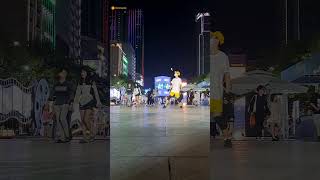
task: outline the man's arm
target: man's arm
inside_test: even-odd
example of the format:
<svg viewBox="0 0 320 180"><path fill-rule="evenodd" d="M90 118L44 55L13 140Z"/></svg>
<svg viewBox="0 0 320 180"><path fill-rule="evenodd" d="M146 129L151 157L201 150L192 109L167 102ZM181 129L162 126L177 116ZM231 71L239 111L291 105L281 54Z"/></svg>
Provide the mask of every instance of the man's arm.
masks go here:
<svg viewBox="0 0 320 180"><path fill-rule="evenodd" d="M224 75L224 79L226 86L226 91L228 94L231 90L231 79L229 71L228 73L227 71Z"/></svg>
<svg viewBox="0 0 320 180"><path fill-rule="evenodd" d="M228 56L226 56L225 65L224 77L224 81L226 85L226 91L228 94L231 90L231 80L230 69L230 65Z"/></svg>

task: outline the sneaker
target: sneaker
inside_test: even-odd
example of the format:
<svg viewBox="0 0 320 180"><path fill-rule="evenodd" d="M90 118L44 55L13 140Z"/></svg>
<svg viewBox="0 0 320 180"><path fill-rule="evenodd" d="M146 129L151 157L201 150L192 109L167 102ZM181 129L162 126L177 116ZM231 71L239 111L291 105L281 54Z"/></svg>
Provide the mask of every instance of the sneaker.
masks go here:
<svg viewBox="0 0 320 180"><path fill-rule="evenodd" d="M230 139L226 139L228 140L224 140L224 147L231 148L232 147L232 143Z"/></svg>
<svg viewBox="0 0 320 180"><path fill-rule="evenodd" d="M63 141L59 139L54 142L56 143L63 143Z"/></svg>

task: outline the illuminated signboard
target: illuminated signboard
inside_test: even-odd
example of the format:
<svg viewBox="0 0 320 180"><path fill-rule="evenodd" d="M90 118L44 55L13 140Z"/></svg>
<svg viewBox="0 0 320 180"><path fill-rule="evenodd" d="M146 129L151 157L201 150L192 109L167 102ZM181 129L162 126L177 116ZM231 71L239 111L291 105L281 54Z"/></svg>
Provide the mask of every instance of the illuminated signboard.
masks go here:
<svg viewBox="0 0 320 180"><path fill-rule="evenodd" d="M155 89L159 90L158 91L158 95L161 96L168 96L169 94L170 88L171 78L166 76L157 76L159 77L155 77Z"/></svg>
<svg viewBox="0 0 320 180"><path fill-rule="evenodd" d="M114 10L126 10L128 8L126 7L120 7L112 6L111 9Z"/></svg>

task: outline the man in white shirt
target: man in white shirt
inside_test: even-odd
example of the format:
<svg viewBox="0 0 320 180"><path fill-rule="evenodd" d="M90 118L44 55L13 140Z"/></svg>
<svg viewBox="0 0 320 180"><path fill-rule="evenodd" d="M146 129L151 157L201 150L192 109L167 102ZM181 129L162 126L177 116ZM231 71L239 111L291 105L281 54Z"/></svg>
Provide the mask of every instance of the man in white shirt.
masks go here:
<svg viewBox="0 0 320 180"><path fill-rule="evenodd" d="M170 99L174 97L179 103L179 104L182 109L181 99L182 95L181 97L181 92L180 92L182 88L182 81L180 77L180 73L179 71L175 71L174 74L175 78L171 81L171 88L169 97L167 97L167 101L165 103L164 108L166 108L168 104Z"/></svg>
<svg viewBox="0 0 320 180"><path fill-rule="evenodd" d="M211 50L210 61L210 79L211 83L210 90L211 95L210 100L210 132L211 136L215 137L216 133L217 133L216 128L216 122L223 131L225 146L231 146L231 139L230 134L228 131L228 120L223 115L223 92L229 93L231 89L230 78L229 65L229 61L228 57L224 52L220 51L220 47L224 42L224 37L222 33L218 31L210 33L210 46ZM224 86L225 83L225 88Z"/></svg>

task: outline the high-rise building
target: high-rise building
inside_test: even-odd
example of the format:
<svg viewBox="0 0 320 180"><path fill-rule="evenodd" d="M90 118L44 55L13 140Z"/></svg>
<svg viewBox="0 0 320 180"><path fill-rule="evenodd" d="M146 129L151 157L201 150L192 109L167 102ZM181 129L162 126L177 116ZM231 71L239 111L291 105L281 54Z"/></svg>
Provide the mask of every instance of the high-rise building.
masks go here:
<svg viewBox="0 0 320 180"><path fill-rule="evenodd" d="M210 14L206 12L204 13L198 13L196 16L196 25L197 45L197 75L209 74L210 70Z"/></svg>
<svg viewBox="0 0 320 180"><path fill-rule="evenodd" d="M132 46L128 43L116 42L112 42L111 44L111 48L110 52L111 56L110 59L111 64L110 62L111 75L114 76L124 75L128 77L133 80L136 80L136 76L135 65L136 61L135 52Z"/></svg>
<svg viewBox="0 0 320 180"><path fill-rule="evenodd" d="M57 3L56 14L57 32L58 46L65 46L68 48L67 53L69 57L75 60L80 64L81 56L81 0L62 0L64 1L59 0Z"/></svg>
<svg viewBox="0 0 320 180"><path fill-rule="evenodd" d="M104 76L108 73L108 57L107 59L109 48L109 39L108 41L109 35L108 26L109 0L82 0L81 5L81 37L82 35L81 42L81 56L82 60L87 62L92 60L92 64L99 64L98 69L104 69L102 74L100 70L99 73Z"/></svg>
<svg viewBox="0 0 320 180"><path fill-rule="evenodd" d="M1 1L0 7L0 11L2 14L0 19L1 31L2 40L13 41L17 41L21 43L25 43L29 44L36 40L40 40L42 42L49 42L53 49L55 46L55 37L56 33L55 18L56 0L11 0L9 1Z"/></svg>
<svg viewBox="0 0 320 180"><path fill-rule="evenodd" d="M112 10L111 15L111 41L118 41L125 42L131 44L135 51L136 59L136 72L144 76L144 20L143 11L140 9L131 9L126 7L122 7L112 6L111 9Z"/></svg>
<svg viewBox="0 0 320 180"><path fill-rule="evenodd" d="M134 82L136 79L136 57L135 50L130 43L123 43L123 50L125 54L124 55L128 62L128 76L130 80L131 78Z"/></svg>
<svg viewBox="0 0 320 180"><path fill-rule="evenodd" d="M124 42L126 41L127 27L127 25L126 27L128 17L127 16L127 7L120 7L112 6L111 9L111 14L110 21L111 19L110 37L111 41L120 41Z"/></svg>
<svg viewBox="0 0 320 180"><path fill-rule="evenodd" d="M130 43L135 50L136 54L136 72L144 76L144 20L143 11L140 9L129 9L127 13L128 17L127 27L127 36L126 41Z"/></svg>

